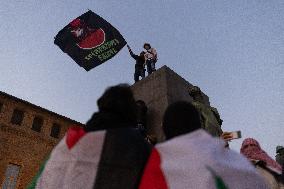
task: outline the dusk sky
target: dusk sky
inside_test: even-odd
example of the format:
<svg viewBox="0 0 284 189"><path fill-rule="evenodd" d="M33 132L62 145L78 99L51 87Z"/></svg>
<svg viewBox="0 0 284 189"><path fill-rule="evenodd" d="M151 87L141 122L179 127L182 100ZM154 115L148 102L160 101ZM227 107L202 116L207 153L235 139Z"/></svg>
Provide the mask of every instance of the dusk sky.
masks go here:
<svg viewBox="0 0 284 189"><path fill-rule="evenodd" d="M135 53L141 52L143 42L149 42L157 49L159 59L157 64L158 68L166 65L191 83L200 87L202 91L210 97L211 104L218 109L223 121L223 131L241 130L243 135L242 139L231 142L231 147L238 152L242 141L245 137L252 137L258 140L263 148L274 158L276 145L284 143L284 0L240 0L236 1L220 0L209 1L191 0L94 0L90 1L60 0L39 1L33 0L0 0L0 7L0 90L78 121L84 124L97 109L96 101L106 87L120 83L133 83L134 61L129 55L126 47L119 52L116 56L104 64L88 72L76 64L68 55L63 53L53 42L55 34L72 20L89 9L103 17L119 30Z"/></svg>

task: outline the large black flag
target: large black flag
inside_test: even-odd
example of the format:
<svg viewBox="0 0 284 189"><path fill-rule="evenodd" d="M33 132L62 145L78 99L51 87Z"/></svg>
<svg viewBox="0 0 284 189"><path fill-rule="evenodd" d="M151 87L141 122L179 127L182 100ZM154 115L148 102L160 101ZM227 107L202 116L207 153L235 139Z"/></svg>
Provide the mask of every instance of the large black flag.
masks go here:
<svg viewBox="0 0 284 189"><path fill-rule="evenodd" d="M91 11L89 11L75 19L66 26L56 35L54 43L59 46L61 50L69 55L75 62L88 71L93 68L101 64L110 59L118 53L126 44L125 40L118 30L105 20L96 14Z"/></svg>

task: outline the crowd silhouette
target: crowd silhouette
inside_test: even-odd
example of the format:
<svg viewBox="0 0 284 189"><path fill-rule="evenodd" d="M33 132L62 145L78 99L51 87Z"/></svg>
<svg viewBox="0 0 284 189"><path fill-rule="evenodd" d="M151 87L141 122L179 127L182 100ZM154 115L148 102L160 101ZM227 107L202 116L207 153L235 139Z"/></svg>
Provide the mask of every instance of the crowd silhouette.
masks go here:
<svg viewBox="0 0 284 189"><path fill-rule="evenodd" d="M105 188L126 189L136 188L145 189L183 189L187 188L200 189L251 189L284 188L282 166L266 154L256 140L251 138L245 139L239 153L228 148L226 139L221 136L214 136L202 126L202 118L200 111L193 102L178 101L168 106L164 114L162 126L166 140L156 144L150 140L145 126L147 109L146 105L142 100L136 101L128 84L121 84L107 89L97 102L98 112L94 113L84 128L73 127L69 129L65 136L53 150L29 188L54 189L62 188L71 189Z"/></svg>

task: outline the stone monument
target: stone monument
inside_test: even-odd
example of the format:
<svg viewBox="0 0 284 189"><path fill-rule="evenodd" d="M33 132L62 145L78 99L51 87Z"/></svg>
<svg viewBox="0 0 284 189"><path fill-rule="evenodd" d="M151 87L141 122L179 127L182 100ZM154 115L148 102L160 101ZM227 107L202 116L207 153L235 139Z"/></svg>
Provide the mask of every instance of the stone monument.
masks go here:
<svg viewBox="0 0 284 189"><path fill-rule="evenodd" d="M162 131L162 119L164 112L169 104L179 100L183 100L191 102L196 102L190 94L190 91L194 86L166 66L163 66L155 72L140 81L136 83L132 86L132 90L137 101L138 100L143 100L146 104L148 108L147 117L147 123L146 127L148 135L155 136L158 141L164 141L164 135ZM212 109L212 114L214 114L214 111L218 111L215 108L211 107L208 96L201 91L200 90L202 98L202 106ZM216 117L215 126L209 126L209 132L214 135L220 135L220 132L222 132L220 125Z"/></svg>

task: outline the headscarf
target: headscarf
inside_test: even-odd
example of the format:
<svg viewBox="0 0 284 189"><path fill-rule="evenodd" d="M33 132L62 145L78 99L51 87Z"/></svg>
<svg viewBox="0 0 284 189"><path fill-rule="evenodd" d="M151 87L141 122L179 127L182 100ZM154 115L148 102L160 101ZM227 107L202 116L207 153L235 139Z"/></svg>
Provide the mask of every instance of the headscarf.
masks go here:
<svg viewBox="0 0 284 189"><path fill-rule="evenodd" d="M281 166L274 160L263 150L261 148L259 144L255 139L251 138L248 138L243 141L242 146L240 150L240 153L244 155L249 159L264 161L266 164L266 165L274 168L280 171L282 170Z"/></svg>

